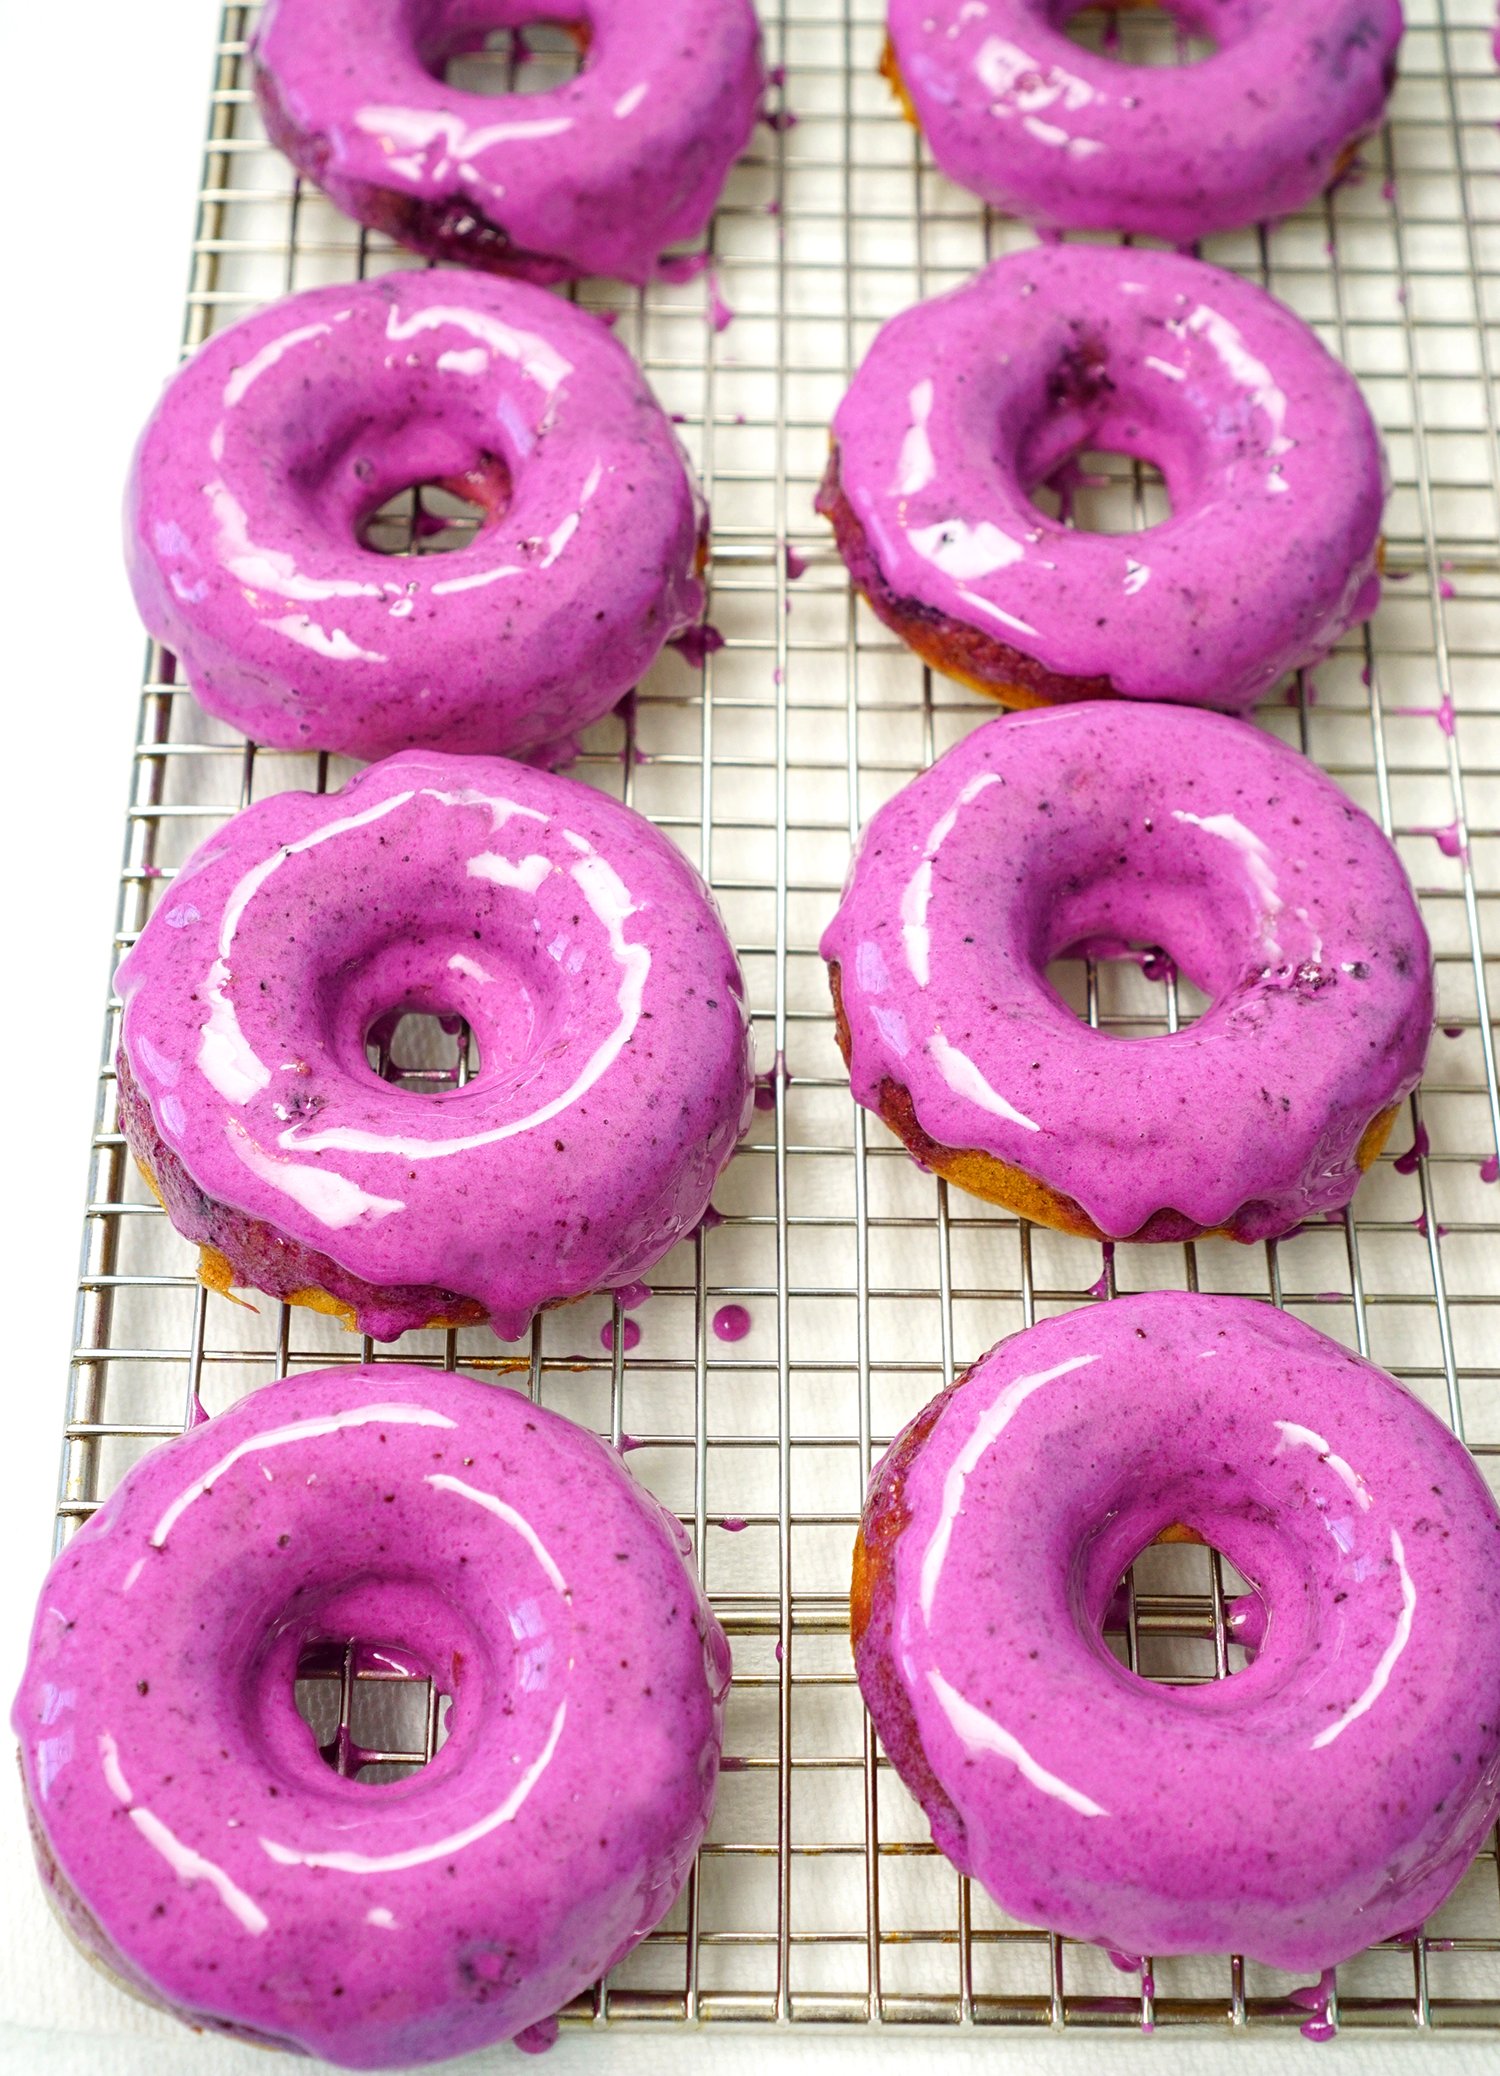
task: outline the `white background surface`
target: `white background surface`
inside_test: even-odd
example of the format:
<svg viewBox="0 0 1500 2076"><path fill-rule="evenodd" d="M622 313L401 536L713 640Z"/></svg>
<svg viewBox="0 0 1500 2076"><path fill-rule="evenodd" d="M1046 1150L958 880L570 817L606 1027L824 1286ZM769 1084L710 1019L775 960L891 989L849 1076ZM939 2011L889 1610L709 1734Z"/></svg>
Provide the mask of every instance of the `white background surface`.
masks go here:
<svg viewBox="0 0 1500 2076"><path fill-rule="evenodd" d="M135 432L175 364L217 0L84 0L72 10L7 8L0 45L9 207L4 406L6 617L4 1063L4 1129L9 1179L3 1261L9 1361L0 1470L0 1686L8 1703L47 1554L87 1151L142 644L117 550L119 492ZM955 2038L816 2036L795 2043L754 2031L691 2038L568 2036L543 2065L548 2076L584 2071L826 2069L1001 2066L1026 2071L1318 2069L1326 2053L1370 2076L1418 2065L1457 2073L1495 2066L1495 2051L1468 2042L1348 2040L1318 2051L1297 2039ZM195 2038L98 1981L55 1928L32 1878L13 1775L0 1767L0 2069L49 2076L218 2076L273 2067L261 2052ZM524 2069L508 2049L464 2066Z"/></svg>

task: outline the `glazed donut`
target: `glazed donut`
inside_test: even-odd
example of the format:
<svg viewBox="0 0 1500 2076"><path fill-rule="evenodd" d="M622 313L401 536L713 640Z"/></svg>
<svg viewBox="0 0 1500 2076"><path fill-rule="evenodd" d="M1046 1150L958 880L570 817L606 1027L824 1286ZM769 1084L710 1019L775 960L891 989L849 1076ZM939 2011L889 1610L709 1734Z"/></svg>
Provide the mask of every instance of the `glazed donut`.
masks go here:
<svg viewBox="0 0 1500 2076"><path fill-rule="evenodd" d="M538 1308L634 1280L699 1222L754 1104L743 980L708 890L680 852L641 816L589 787L523 766L414 751L365 770L338 794L277 793L246 808L193 853L119 969L118 1117L127 1141L180 1232L204 1249L203 1279L219 1289L242 1283L325 1311L382 1340L422 1325L489 1321L504 1339L522 1335ZM407 1011L465 1020L479 1043L480 1067L466 1085L418 1095L389 1084L366 1062L366 1038Z"/></svg>
<svg viewBox="0 0 1500 2076"><path fill-rule="evenodd" d="M442 79L448 59L482 47L490 31L533 23L537 9L511 0L268 0L252 45L257 99L271 140L349 216L418 252L549 283L595 273L643 284L651 279L668 247L699 238L760 111L765 82L758 25L750 0L670 0L647 8L638 0L558 0L545 17L572 29L587 55L576 78L544 94L489 96L462 91Z"/></svg>
<svg viewBox="0 0 1500 2076"><path fill-rule="evenodd" d="M610 709L642 676L665 642L699 617L705 518L679 442L634 361L596 318L526 284L407 270L368 281L306 290L213 336L171 382L138 444L127 499L126 553L137 605L151 633L177 654L203 707L262 743L375 758L412 745L467 752L544 754ZM396 492L432 481L480 505L483 520L467 545L427 558L383 556L363 545L362 526Z"/></svg>
<svg viewBox="0 0 1500 2076"><path fill-rule="evenodd" d="M932 666L1012 706L1116 695L1245 709L1289 671L1315 663L1378 602L1377 552L1385 483L1381 441L1357 385L1301 320L1252 284L1191 259L1157 251L1075 246L1033 249L998 261L957 290L904 311L882 327L834 416L831 460L818 499L856 584L875 612ZM1087 448L1121 452L1160 466L1174 507L1167 521L1125 536L1073 531L1032 504L1031 493Z"/></svg>
<svg viewBox="0 0 1500 2076"><path fill-rule="evenodd" d="M1500 1808L1500 1514L1471 1457L1442 1423L1390 1376L1294 1319L1248 1299L1152 1292L1052 1318L1002 1343L904 1429L873 1475L855 1553L852 1629L859 1682L890 1761L924 1809L939 1848L1015 1917L1134 1956L1231 1951L1289 1971L1324 1970L1383 1938L1409 1935L1451 1892ZM1230 1620L1257 1648L1248 1667L1222 1682L1176 1687L1147 1683L1114 1660L1100 1633L1126 1569L1163 1530L1181 1523L1222 1552L1256 1589Z"/></svg>
<svg viewBox="0 0 1500 2076"><path fill-rule="evenodd" d="M1128 65L1073 45L1063 30L1087 0L991 0L982 8L952 0L889 0L885 71L944 174L1000 209L1044 229L1112 229L1186 245L1213 234L1288 216L1313 202L1345 172L1361 140L1379 124L1392 88L1403 21L1399 0L1170 0L1166 9L1182 29L1216 40L1216 54L1186 69Z"/></svg>
<svg viewBox="0 0 1500 2076"><path fill-rule="evenodd" d="M57 1559L43 1591L14 1718L39 1867L67 1928L116 1979L192 2023L359 2068L404 2067L457 2056L540 2024L614 1964L662 1918L685 1882L714 1804L729 1649L686 1563L689 1539L600 1440L513 1391L404 1365L324 1370L270 1384L141 1460ZM294 1682L307 1653L353 1640L391 1665L417 1668L452 1699L448 1740L420 1773L377 1787L333 1772L293 1703Z"/></svg>
<svg viewBox="0 0 1500 2076"><path fill-rule="evenodd" d="M928 1166L968 1190L1038 1222L1099 1239L1182 1240L1217 1231L1245 1241L1271 1237L1347 1203L1421 1072L1434 1014L1432 956L1414 896L1393 846L1355 804L1306 758L1241 721L1192 709L1090 703L999 717L979 727L878 811L860 838L840 907L822 939L852 1091ZM1161 945L1212 1006L1179 1032L1129 1040L1083 1025L1044 977L1049 960L1082 947L1117 955L1138 940Z"/></svg>

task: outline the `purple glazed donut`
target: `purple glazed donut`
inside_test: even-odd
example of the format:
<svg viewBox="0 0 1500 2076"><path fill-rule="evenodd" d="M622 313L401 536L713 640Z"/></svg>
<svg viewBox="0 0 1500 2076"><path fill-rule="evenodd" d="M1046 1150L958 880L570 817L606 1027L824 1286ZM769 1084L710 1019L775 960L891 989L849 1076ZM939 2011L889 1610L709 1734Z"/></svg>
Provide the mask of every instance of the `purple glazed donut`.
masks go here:
<svg viewBox="0 0 1500 2076"><path fill-rule="evenodd" d="M513 1391L404 1365L326 1370L273 1383L146 1457L68 1545L45 1582L14 1718L40 1871L68 1930L119 1981L194 2024L360 2068L407 2067L465 2053L542 2024L659 1923L685 1882L713 1807L729 1649L686 1563L689 1539L600 1440ZM390 1665L421 1669L452 1702L448 1740L420 1773L376 1787L332 1771L293 1702L299 1662L352 1639Z"/></svg>
<svg viewBox="0 0 1500 2076"><path fill-rule="evenodd" d="M539 1308L636 1279L699 1222L754 1104L742 976L707 887L679 851L641 816L590 787L524 766L414 751L365 770L337 795L283 792L249 806L193 853L118 971L123 1014L118 1062L120 1127L179 1230L205 1250L203 1276L215 1288L241 1283L320 1308L383 1340L424 1324L489 1321L503 1338L518 1338ZM384 1081L366 1059L367 1036L407 1010L466 1021L479 1044L480 1068L465 1086L415 1094Z"/></svg>
<svg viewBox="0 0 1500 2076"><path fill-rule="evenodd" d="M179 656L201 705L262 743L375 758L412 745L476 753L544 753L609 710L642 676L666 641L700 616L704 513L678 440L630 355L594 317L525 284L433 271L402 271L360 283L310 289L214 335L173 379L141 437L127 497L126 552L137 604L150 632ZM361 527L397 491L433 480L481 505L483 520L467 545L427 558L384 556L363 545Z"/></svg>
<svg viewBox="0 0 1500 2076"><path fill-rule="evenodd" d="M1043 1223L1098 1238L1179 1241L1217 1230L1246 1241L1270 1237L1347 1203L1421 1072L1434 1014L1432 956L1414 896L1394 848L1372 821L1308 759L1244 722L1199 710L1087 703L999 717L979 727L879 810L861 836L838 912L822 938L852 1090L928 1165L966 1189ZM1212 1005L1180 1032L1126 1039L1084 1025L1044 978L1048 961L1081 948L1108 957L1139 941L1162 946Z"/></svg>
<svg viewBox="0 0 1500 2076"><path fill-rule="evenodd" d="M945 174L998 208L1047 229L1113 229L1187 245L1208 235L1290 215L1311 203L1345 171L1359 142L1379 124L1392 88L1403 21L1400 0L1167 0L1167 10L1182 29L1217 42L1214 55L1185 69L1129 65L1072 44L1063 29L1087 0L888 0L888 42L882 66Z"/></svg>
<svg viewBox="0 0 1500 2076"><path fill-rule="evenodd" d="M1294 1319L1246 1299L1154 1292L1052 1318L1002 1343L904 1429L874 1473L856 1548L851 1623L859 1682L889 1758L928 1816L936 1844L1013 1916L1134 1956L1234 1951L1290 1972L1322 1971L1384 1937L1408 1936L1451 1892L1500 1810L1500 1515L1471 1457L1442 1423L1390 1376ZM1230 1608L1230 1625L1254 1651L1249 1666L1226 1680L1191 1686L1151 1685L1114 1660L1100 1632L1125 1570L1164 1529L1182 1525L1222 1552L1256 1589Z"/></svg>
<svg viewBox="0 0 1500 2076"><path fill-rule="evenodd" d="M1356 383L1301 320L1254 285L1190 258L1149 250L1072 246L1034 249L1002 259L956 290L903 312L882 327L833 418L833 450L819 499L856 584L878 615L934 666L1013 706L1113 695L1245 709L1290 671L1319 661L1351 624L1372 614L1379 596L1376 562L1385 483L1382 443ZM1170 518L1139 532L1113 536L1070 529L1032 504L1031 493L1086 447L1128 454L1160 467L1173 504Z"/></svg>
<svg viewBox="0 0 1500 2076"><path fill-rule="evenodd" d="M257 96L271 140L347 214L420 253L549 282L595 273L642 284L651 279L668 247L699 238L759 114L765 84L758 25L750 0L558 0L545 19L571 27L587 54L577 77L545 94L490 96L462 91L442 80L448 59L483 47L490 32L538 20L536 8L510 0L268 0L253 45Z"/></svg>

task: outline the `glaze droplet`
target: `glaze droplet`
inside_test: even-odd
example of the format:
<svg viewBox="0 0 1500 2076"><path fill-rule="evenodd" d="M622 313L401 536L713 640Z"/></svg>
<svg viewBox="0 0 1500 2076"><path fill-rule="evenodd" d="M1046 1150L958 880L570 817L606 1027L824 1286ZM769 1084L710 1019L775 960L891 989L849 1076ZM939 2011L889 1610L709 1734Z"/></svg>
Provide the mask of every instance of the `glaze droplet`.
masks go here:
<svg viewBox="0 0 1500 2076"><path fill-rule="evenodd" d="M712 1323L713 1332L718 1339L727 1343L737 1342L745 1338L749 1332L752 1323L750 1313L744 1306L737 1304L726 1304L715 1313Z"/></svg>

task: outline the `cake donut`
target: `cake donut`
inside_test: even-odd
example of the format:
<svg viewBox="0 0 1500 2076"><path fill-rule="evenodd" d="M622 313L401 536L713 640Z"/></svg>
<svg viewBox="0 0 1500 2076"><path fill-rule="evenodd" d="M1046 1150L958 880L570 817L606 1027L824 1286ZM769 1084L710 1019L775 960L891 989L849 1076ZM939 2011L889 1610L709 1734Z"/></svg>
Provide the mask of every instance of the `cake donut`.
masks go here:
<svg viewBox="0 0 1500 2076"><path fill-rule="evenodd" d="M536 2027L617 1962L664 1916L685 1882L713 1807L730 1652L686 1562L689 1538L595 1436L507 1389L400 1364L325 1370L272 1383L141 1460L58 1558L44 1586L14 1717L39 1869L65 1926L117 1981L194 2025L360 2068L407 2067L456 2056ZM447 1740L421 1772L376 1786L332 1771L293 1702L299 1666L353 1642L362 1658L427 1676L451 1701Z"/></svg>
<svg viewBox="0 0 1500 2076"><path fill-rule="evenodd" d="M126 555L137 604L149 631L177 655L202 706L265 745L335 751L370 760L412 745L475 753L543 754L608 711L643 675L666 641L700 618L706 518L678 439L632 358L595 317L526 284L426 270L302 291L214 335L170 382L136 449L127 498ZM481 511L472 539L451 551L422 558L380 554L363 544L364 524L398 491L428 482L458 493Z"/></svg>
<svg viewBox="0 0 1500 2076"><path fill-rule="evenodd" d="M674 845L641 816L590 787L518 764L412 751L364 770L338 794L279 793L252 804L202 844L173 881L116 976L124 1007L117 1066L119 1125L177 1229L203 1249L203 1279L317 1307L382 1340L425 1324L490 1323L504 1339L522 1335L538 1308L635 1280L699 1222L754 1104L740 968L706 886ZM384 1080L366 1058L367 1039L407 1011L467 1021L480 1061L468 1084L415 1094Z"/></svg>
<svg viewBox="0 0 1500 2076"><path fill-rule="evenodd" d="M1217 1231L1245 1241L1268 1238L1347 1203L1421 1072L1434 1014L1432 957L1415 898L1394 848L1370 818L1306 758L1243 722L1201 710L1092 703L997 717L974 731L879 810L860 837L840 907L822 939L852 1091L929 1167L969 1191L1044 1224L1100 1239L1182 1240ZM1083 948L1114 956L1140 941L1161 946L1211 1003L1200 1019L1173 1033L1127 1039L1082 1024L1044 976L1049 960Z"/></svg>
<svg viewBox="0 0 1500 2076"><path fill-rule="evenodd" d="M888 0L884 71L943 173L1000 209L1046 229L1110 229L1186 245L1213 234L1288 216L1312 203L1345 172L1361 140L1379 125L1392 88L1404 19L1397 0L1169 0L1168 11L1181 29L1216 40L1215 54L1187 68L1130 65L1077 46L1064 33L1082 0L989 0L982 8L961 0Z"/></svg>
<svg viewBox="0 0 1500 2076"><path fill-rule="evenodd" d="M831 460L817 498L855 583L878 616L934 667L1012 706L1111 696L1248 708L1287 672L1316 662L1378 603L1377 553L1386 479L1380 438L1356 383L1301 320L1254 285L1187 257L1150 250L1059 245L1005 257L954 291L906 310L882 326L833 419ZM1124 536L1075 531L1035 507L1030 495L1087 447L1130 455L1160 467L1173 505L1166 521Z"/></svg>
<svg viewBox="0 0 1500 2076"><path fill-rule="evenodd" d="M1382 1938L1407 1937L1451 1892L1500 1810L1500 1515L1475 1464L1449 1430L1395 1379L1299 1322L1249 1299L1152 1292L1052 1318L1001 1343L911 1422L875 1469L856 1546L851 1617L858 1680L887 1754L928 1817L935 1843L1014 1917L1134 1956L1231 1951L1291 1972L1325 1970ZM1175 1526L1218 1548L1254 1587L1229 1620L1254 1648L1249 1666L1221 1682L1154 1685L1118 1664L1101 1637L1106 1612L1126 1571L1147 1545Z"/></svg>
<svg viewBox="0 0 1500 2076"><path fill-rule="evenodd" d="M347 215L422 254L550 282L594 274L645 284L669 247L699 238L760 112L765 84L758 24L750 0L586 0L557 0L545 17L568 28L586 53L578 76L546 93L492 96L461 91L442 78L449 59L482 48L490 32L536 21L536 7L505 0L268 0L251 47L256 94L270 139Z"/></svg>

